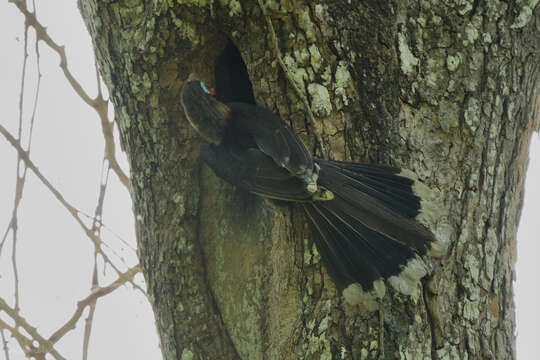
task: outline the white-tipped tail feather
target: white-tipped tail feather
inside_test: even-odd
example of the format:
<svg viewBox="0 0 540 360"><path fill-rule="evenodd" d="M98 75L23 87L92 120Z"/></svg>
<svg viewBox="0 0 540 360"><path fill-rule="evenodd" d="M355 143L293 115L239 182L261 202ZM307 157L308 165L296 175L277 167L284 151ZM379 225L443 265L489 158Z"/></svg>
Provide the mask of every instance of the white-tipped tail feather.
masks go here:
<svg viewBox="0 0 540 360"><path fill-rule="evenodd" d="M384 297L386 293L386 286L382 280L377 280L373 282L373 288L368 291L364 291L362 287L359 283L353 283L346 287L343 291L343 297L346 303L350 305L360 305L368 311L373 311L377 310L378 306L378 301Z"/></svg>
<svg viewBox="0 0 540 360"><path fill-rule="evenodd" d="M415 302L421 294L420 279L424 277L429 272L426 265L420 258L416 257L409 260L406 265L402 267L402 271L397 275L392 276L388 278L388 282L395 290L404 295L412 297ZM382 299L386 293L386 287L384 281L379 279L374 282L371 290L365 292L360 284L356 283L351 284L343 290L343 296L345 301L350 305L360 305L368 311L376 311L378 304L378 300Z"/></svg>
<svg viewBox="0 0 540 360"><path fill-rule="evenodd" d="M407 169L401 169L401 172L397 175L408 178L414 181L411 187L413 193L421 199L419 213L414 219L425 226L433 228L437 225L440 225L441 219L444 219L445 217L442 211L446 208L439 203L440 196L438 191L430 188L419 180L418 176L413 172ZM439 236L438 235L437 239L430 243L430 247L426 253L427 256L433 258L439 258L443 257L447 250L446 241Z"/></svg>
<svg viewBox="0 0 540 360"><path fill-rule="evenodd" d="M395 290L405 295L410 296L414 299L418 299L420 292L419 280L427 274L428 270L426 265L420 258L414 257L416 258L409 259L407 263L400 274L391 277L387 280Z"/></svg>

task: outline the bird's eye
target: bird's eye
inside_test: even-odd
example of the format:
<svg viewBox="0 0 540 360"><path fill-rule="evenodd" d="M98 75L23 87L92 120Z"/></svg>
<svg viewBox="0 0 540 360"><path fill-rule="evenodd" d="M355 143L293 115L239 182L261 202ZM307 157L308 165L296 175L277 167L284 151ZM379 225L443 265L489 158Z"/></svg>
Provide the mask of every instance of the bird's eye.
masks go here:
<svg viewBox="0 0 540 360"><path fill-rule="evenodd" d="M203 82L200 82L201 87L205 93L210 94L211 94L211 93Z"/></svg>

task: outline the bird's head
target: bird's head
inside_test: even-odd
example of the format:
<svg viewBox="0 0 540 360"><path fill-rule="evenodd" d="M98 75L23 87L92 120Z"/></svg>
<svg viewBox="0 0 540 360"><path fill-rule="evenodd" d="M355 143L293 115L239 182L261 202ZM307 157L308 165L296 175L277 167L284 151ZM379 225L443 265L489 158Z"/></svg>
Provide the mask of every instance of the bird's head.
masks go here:
<svg viewBox="0 0 540 360"><path fill-rule="evenodd" d="M204 82L200 81L200 85L204 92L207 94L211 95L215 97L216 96L216 92L215 92L214 88L208 88Z"/></svg>
<svg viewBox="0 0 540 360"><path fill-rule="evenodd" d="M214 90L206 86L205 83L198 79L192 73L186 82L182 90L181 99L186 116L192 126L208 143L219 144L222 138L224 130L227 124L227 120L230 114L230 110L227 106L216 99Z"/></svg>

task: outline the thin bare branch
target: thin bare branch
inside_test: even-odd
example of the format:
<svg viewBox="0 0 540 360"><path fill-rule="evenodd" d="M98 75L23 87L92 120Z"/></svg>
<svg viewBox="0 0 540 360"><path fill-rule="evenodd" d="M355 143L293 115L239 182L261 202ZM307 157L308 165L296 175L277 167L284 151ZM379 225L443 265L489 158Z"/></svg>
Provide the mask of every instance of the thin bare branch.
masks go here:
<svg viewBox="0 0 540 360"><path fill-rule="evenodd" d="M92 233L101 238L101 225L98 219L102 219L104 202L108 181L109 167L106 168L106 159L104 158L102 162L101 177L102 181L98 198L98 203L95 210L91 229ZM87 360L88 356L88 351L93 321L97 305L97 299L94 299L89 305L89 312L86 321L83 337L83 360ZM91 289L93 290L99 288L99 285L97 271L97 251L95 251L93 259L94 259L92 279ZM101 97L101 90L99 95Z"/></svg>
<svg viewBox="0 0 540 360"><path fill-rule="evenodd" d="M135 275L141 271L139 265L131 268L125 272L119 275L118 279L107 286L94 289L90 295L84 299L78 302L76 311L66 323L49 338L49 342L55 343L69 331L75 328L76 324L82 315L85 308L97 299L110 293L119 287L129 282L132 282Z"/></svg>
<svg viewBox="0 0 540 360"><path fill-rule="evenodd" d="M5 359L8 360L10 359L9 352L8 343L5 337L4 330L5 329L1 329L0 332L0 333L2 340L3 347Z"/></svg>
<svg viewBox="0 0 540 360"><path fill-rule="evenodd" d="M126 188L126 189L130 190L130 185L128 176L124 173L119 164L116 158L116 147L113 132L114 126L114 122L108 121L107 111L106 107L100 115L102 127L102 131L105 141L105 158L109 161L109 166L116 174L121 182Z"/></svg>
<svg viewBox="0 0 540 360"><path fill-rule="evenodd" d="M18 212L18 208L23 195L25 181L25 177L19 175L20 163L20 155L18 155L16 167L16 184L14 204L12 212L12 217L7 230L6 231L6 236L10 229L12 230L12 252L11 256L12 264L12 268L14 279L14 286L15 308L19 312L19 280L17 262L17 248L18 220L17 216ZM23 123L24 93L26 81L26 72L28 61L28 32L29 26L27 21L25 21L24 29L23 58L23 63L21 75L21 87L19 97L19 110L18 133L18 139L21 140L22 134ZM4 245L5 237L2 242Z"/></svg>
<svg viewBox="0 0 540 360"><path fill-rule="evenodd" d="M41 65L39 48L37 39L36 38L35 47L36 58L37 76L38 76L37 81L32 112L30 120L30 125L28 143L27 149L29 153L31 148L32 142L34 125L38 106L39 95L40 93L42 75L41 70ZM23 170L25 171L25 176L27 167Z"/></svg>
<svg viewBox="0 0 540 360"><path fill-rule="evenodd" d="M15 305L12 309L4 299L0 298L0 311L4 311L16 324L11 326L0 319L0 331L6 360L9 360L8 343L4 333L5 329L14 337L28 358L45 359L45 355L49 353L56 359L64 359L54 348L54 344L73 328L81 317L87 306L90 310L86 321L83 340L83 359L87 358L92 325L98 299L110 293L120 286L128 282L136 289L146 295L146 291L134 282L134 276L141 271L138 265L123 272L114 264L102 248L107 245L108 251L119 257L126 266L124 259L119 255L101 239L102 217L109 171L113 170L125 187L130 190L129 178L122 170L116 158L114 131L114 121L109 121L108 114L109 100L104 99L97 61L95 65L98 94L93 100L75 78L69 69L65 49L50 37L45 27L37 21L35 0L32 0L33 11L29 10L26 0L7 0L15 5L24 16L24 56L19 103L19 125L17 139L0 124L0 132L17 151L17 173L15 199L11 219L0 243L0 254L9 234L13 242L12 253L12 260L15 283ZM78 223L94 245L94 260L91 295L78 303L76 311L70 319L46 341L19 313L19 284L17 268L17 250L18 210L22 197L28 168L33 171L37 177ZM61 68L68 82L79 97L96 111L100 119L105 145L102 173L103 182L100 187L98 203L93 217L86 215L66 201L62 195L45 177L30 159L32 137L37 111L41 80L39 43L40 39L59 55ZM28 31L31 26L35 31L36 37L34 50L37 56L37 83L29 127L27 149L23 148L23 118L25 83L28 58ZM100 287L97 274L98 268L97 255L102 256L105 266L110 265L118 275L117 280L105 287ZM81 219L81 214L92 219L91 226L86 226ZM133 249L130 245L115 234L124 244Z"/></svg>
<svg viewBox="0 0 540 360"><path fill-rule="evenodd" d="M94 100L84 90L78 81L74 77L69 70L67 64L67 59L64 46L57 44L48 34L46 29L37 19L34 12L29 11L26 2L22 1L8 0L16 6L25 17L25 21L29 26L33 27L36 33L37 39L43 41L60 56L60 67L64 73L65 76L72 87L75 91L89 106L94 107Z"/></svg>
<svg viewBox="0 0 540 360"><path fill-rule="evenodd" d="M29 25L25 18L24 32L23 55L23 62L21 76L21 89L19 95L19 119L18 138L20 139L22 135L23 112L24 96L26 73L26 69L28 61L28 33Z"/></svg>
<svg viewBox="0 0 540 360"><path fill-rule="evenodd" d="M79 215L80 215L92 221L96 221L101 227L111 234L116 238L125 246L129 249L134 252L136 252L136 250L128 241L124 239L118 234L110 227L100 219L94 216L92 216L82 211L79 211ZM108 246L105 242L104 240L103 243L104 245Z"/></svg>
<svg viewBox="0 0 540 360"><path fill-rule="evenodd" d="M49 340L44 338L37 332L36 328L32 327L15 309L10 307L1 297L0 300L0 310L3 310L8 316L14 320L16 325L24 329L33 339L39 343L39 348L33 356L40 354L50 353L57 359L65 359L54 348L54 343ZM17 329L9 328L9 324L6 328L3 323L1 327L5 328L14 334L13 330L18 333Z"/></svg>
<svg viewBox="0 0 540 360"><path fill-rule="evenodd" d="M101 83L101 77L99 71L99 66L97 60L97 59L94 55L94 65L96 77L97 87L98 93L97 97L103 99L103 93ZM95 55L96 52L96 48L94 43L92 43L93 51Z"/></svg>
<svg viewBox="0 0 540 360"><path fill-rule="evenodd" d="M83 360L88 360L88 352L91 333L92 327L97 305L97 297L88 304L89 312L85 322L85 326L83 338ZM92 281L92 290L99 288L97 270L97 254L94 254L94 261Z"/></svg>
<svg viewBox="0 0 540 360"><path fill-rule="evenodd" d="M1 124L0 127L0 132L17 151L20 155L22 160L26 163L27 167L31 169L38 178L64 207L69 212L93 243L97 252L103 257L104 261L108 264L119 274L121 273L117 266L110 260L107 254L103 251L101 246L102 240L91 231L82 221L78 215L79 211L65 200L61 193L51 184L28 157L28 153L21 148L19 141L14 138Z"/></svg>
<svg viewBox="0 0 540 360"><path fill-rule="evenodd" d="M21 157L18 153L16 168L16 183L14 203L10 220L8 226L0 243L0 255L10 230L12 231L12 252L11 257L14 282L15 309L19 310L20 297L19 294L19 277L17 263L18 227L18 209L23 196L25 181L26 181L27 167L21 168ZM28 60L28 35L29 23L25 20L24 32L23 55L23 63L21 77L21 87L19 97L18 141L22 143L23 120L24 98L26 73ZM34 97L33 108L30 120L27 151L29 153L31 148L33 129L36 116L42 74L40 68L40 54L36 39L35 45L37 72L38 78Z"/></svg>
<svg viewBox="0 0 540 360"><path fill-rule="evenodd" d="M2 320L0 318L0 327L2 334L4 330L9 331L12 337L18 342L20 347L25 353L28 358L30 353L35 353L39 350L33 344L31 339L22 334L19 330L11 326Z"/></svg>
<svg viewBox="0 0 540 360"><path fill-rule="evenodd" d="M0 255L2 254L2 250L4 245L7 240L7 238L12 227L13 217L12 217L8 223L8 224L5 231L1 241L0 242Z"/></svg>
<svg viewBox="0 0 540 360"><path fill-rule="evenodd" d="M103 99L100 80L98 78L98 94L94 100L85 92L81 85L70 72L64 46L57 44L49 35L46 29L37 19L35 13L29 11L25 2L10 0L21 12L25 17L25 24L34 28L38 40L42 40L53 50L60 56L60 67L69 83L80 98L97 112L100 118L106 146L106 157L112 170L116 173L123 185L129 190L129 178L123 171L116 160L114 138L112 129L114 123L108 120L108 100Z"/></svg>
<svg viewBox="0 0 540 360"><path fill-rule="evenodd" d="M94 300L93 302L89 304L89 309L90 309L87 317L85 321L85 326L83 340L83 360L88 360L88 353L90 338L92 327L97 305L97 300Z"/></svg>
<svg viewBox="0 0 540 360"><path fill-rule="evenodd" d="M18 230L17 221L16 215L13 219L12 227L12 252L11 257L12 267L14 279L14 290L15 306L16 312L20 310L19 286L19 280L17 262L17 228Z"/></svg>

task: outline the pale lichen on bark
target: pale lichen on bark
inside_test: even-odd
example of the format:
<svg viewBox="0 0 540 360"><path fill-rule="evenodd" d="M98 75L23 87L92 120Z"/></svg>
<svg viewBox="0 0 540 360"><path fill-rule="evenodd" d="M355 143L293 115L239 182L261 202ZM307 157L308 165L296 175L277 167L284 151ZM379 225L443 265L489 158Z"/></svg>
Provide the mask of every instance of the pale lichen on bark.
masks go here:
<svg viewBox="0 0 540 360"><path fill-rule="evenodd" d="M418 71L412 79L408 73L409 86L401 88L406 102L401 111L402 121L409 125L400 132L408 150L419 151L426 155L407 163L428 185L440 189L447 212L440 218L446 218L452 230L449 234L452 243L456 242L445 268L432 281L458 286L439 286L429 308L439 329L434 330L436 355L445 358L457 356L509 358L513 357L513 307L510 281L514 278L512 257L517 220L514 212L521 200L522 172L527 160L522 142L528 143L528 136L535 125L527 117L526 103L531 100L521 96L522 91L531 92L530 84L512 75L519 68L524 69L529 60L524 53L517 59L513 57L517 48L527 41L511 30L513 15L520 7L509 8L507 4L494 1L480 5L465 1L454 4L424 1L404 26L414 39L414 52L419 60ZM505 318L492 317L493 298L505 312ZM521 101L524 107L519 115L512 113L517 101ZM538 47L530 54L538 60ZM411 55L406 53L401 59L409 59ZM538 33L530 35L538 41ZM441 235L435 225L436 234Z"/></svg>

